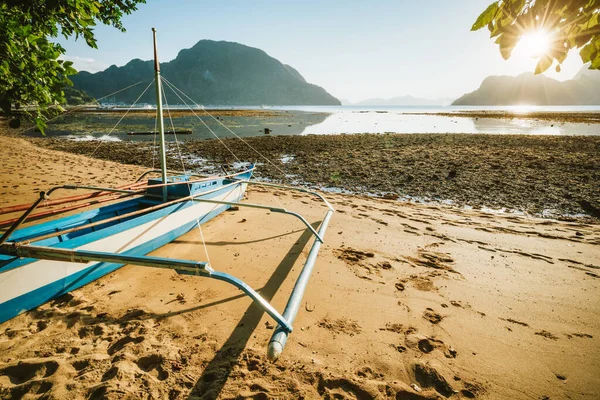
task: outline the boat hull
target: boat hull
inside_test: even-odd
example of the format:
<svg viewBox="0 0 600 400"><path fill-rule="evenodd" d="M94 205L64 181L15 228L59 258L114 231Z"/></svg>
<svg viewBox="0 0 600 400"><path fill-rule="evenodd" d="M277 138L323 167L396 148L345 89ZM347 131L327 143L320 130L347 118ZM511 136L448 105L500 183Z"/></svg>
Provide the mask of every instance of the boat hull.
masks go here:
<svg viewBox="0 0 600 400"><path fill-rule="evenodd" d="M190 200L172 205L114 225L67 240L55 243L53 247L83 250L99 251L132 255L145 255L170 242L202 223L206 222L226 210L229 206ZM46 302L85 285L123 266L123 264L100 262L80 263L45 260L15 258L4 263L0 268L0 322L3 322ZM244 183L224 184L228 181L221 180L222 188L216 187L208 194L199 196L198 200L207 199L232 202L238 202L243 197L246 187ZM13 237L19 237L19 231L15 231Z"/></svg>

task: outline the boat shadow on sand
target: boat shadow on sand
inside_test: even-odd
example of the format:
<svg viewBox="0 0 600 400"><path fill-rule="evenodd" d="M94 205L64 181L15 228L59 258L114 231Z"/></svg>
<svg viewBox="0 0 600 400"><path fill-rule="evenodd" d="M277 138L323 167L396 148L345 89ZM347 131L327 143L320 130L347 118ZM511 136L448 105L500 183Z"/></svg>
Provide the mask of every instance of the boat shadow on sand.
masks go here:
<svg viewBox="0 0 600 400"><path fill-rule="evenodd" d="M118 362L140 352L144 353L143 348L133 349L153 341L141 331L149 332L161 322L177 316L196 319L198 311L246 297L243 293L203 304L165 313L154 313L142 308L132 308L118 316L98 308L78 292L66 294L51 301L47 305L30 311L26 317L0 335L17 343L23 343L38 332L61 328L61 340L35 352L38 356L0 365L0 376L6 375L12 383L5 393L11 398L19 398L31 391L37 391L37 384L44 383L48 389L53 386L53 375L70 374L69 362L73 364L77 374L92 372L98 376L99 382L91 388L86 384L79 388L91 398L104 398L119 390L111 383L115 377L124 373ZM176 393L188 392L188 399L210 399L219 397L231 374L239 363L248 343L264 314L263 309L252 303L245 312L233 331L220 348L208 346L200 352L208 356L206 366L201 371L178 366L177 372L166 364L170 343L154 342L154 349L138 360L136 365L149 374L159 373L153 383L158 385L150 390L166 395L168 390L163 386L185 372L188 377ZM264 286L256 289L269 302L276 294L302 253L298 248L304 248L313 236L311 231L305 231L282 258ZM103 351L111 358L110 367L96 355L89 353L89 346L80 347L86 339L108 339L107 347ZM56 366L51 372L46 371L42 381L37 380L38 370L47 364ZM296 231L257 240L262 241L300 232ZM224 246L232 243L222 242L206 243L215 246ZM311 223L314 228L318 227L321 221ZM121 291L108 292L109 297ZM197 358L194 364L205 364Z"/></svg>
<svg viewBox="0 0 600 400"><path fill-rule="evenodd" d="M243 314L243 316L230 336L216 353L214 358L208 363L189 395L188 400L201 398L206 399L213 399L218 398L234 368L238 363L239 358L242 354L265 312L253 302ZM313 234L309 231L305 231L297 241L298 246L293 246L282 259L267 282L260 290L261 295L268 301L272 299L288 276L292 268L302 253L297 251L297 247L304 248L311 239ZM320 221L312 223L313 228L318 228Z"/></svg>

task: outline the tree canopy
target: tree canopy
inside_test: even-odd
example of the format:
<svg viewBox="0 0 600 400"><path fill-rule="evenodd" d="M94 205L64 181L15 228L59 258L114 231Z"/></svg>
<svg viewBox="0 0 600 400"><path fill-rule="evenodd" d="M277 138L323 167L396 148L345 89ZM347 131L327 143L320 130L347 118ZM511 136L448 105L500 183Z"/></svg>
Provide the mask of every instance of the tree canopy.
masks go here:
<svg viewBox="0 0 600 400"><path fill-rule="evenodd" d="M540 55L535 72L537 74L544 72L557 60L556 71L560 72L560 65L566 58L570 49L580 49L579 54L584 63L590 63L589 69L600 69L600 0L502 0L493 2L477 19L471 30L474 31L487 27L490 32L490 38L495 38L504 59L508 59L511 55L512 51L523 35L533 32L543 32L549 35L551 42L549 49Z"/></svg>
<svg viewBox="0 0 600 400"><path fill-rule="evenodd" d="M59 59L65 52L64 47L50 40L59 36L81 38L92 48L97 48L93 29L98 21L125 32L121 20L123 16L137 10L137 4L146 2L144 0L0 0L0 24L3 28L0 32L0 109L9 114L23 106L35 106L33 111L28 111L42 130L45 125L43 113L51 106L59 106L65 102L64 87L72 85L68 77L78 72L72 67L72 62Z"/></svg>

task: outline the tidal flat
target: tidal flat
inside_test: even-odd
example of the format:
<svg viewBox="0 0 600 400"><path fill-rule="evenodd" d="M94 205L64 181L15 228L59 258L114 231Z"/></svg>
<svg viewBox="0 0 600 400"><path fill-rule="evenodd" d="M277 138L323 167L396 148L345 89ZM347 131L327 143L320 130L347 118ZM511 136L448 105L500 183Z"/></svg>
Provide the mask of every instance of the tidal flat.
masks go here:
<svg viewBox="0 0 600 400"><path fill-rule="evenodd" d="M249 137L244 139L192 140L181 143L178 149L174 142L169 143L168 160L169 168L211 172L211 168L240 160L258 162L256 174L259 178L285 183L301 183L336 191L371 195L380 197L449 203L460 206L495 209L555 217L570 218L574 216L600 218L600 136L485 135L465 134L355 134L346 135L269 136ZM124 163L149 167L158 165L151 142L75 142L53 138L31 139L39 146Z"/></svg>

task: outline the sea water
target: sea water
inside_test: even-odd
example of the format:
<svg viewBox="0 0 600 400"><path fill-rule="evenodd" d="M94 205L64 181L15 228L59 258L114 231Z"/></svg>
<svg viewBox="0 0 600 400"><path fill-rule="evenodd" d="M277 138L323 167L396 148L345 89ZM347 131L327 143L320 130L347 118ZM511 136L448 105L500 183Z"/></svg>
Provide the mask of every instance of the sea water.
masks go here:
<svg viewBox="0 0 600 400"><path fill-rule="evenodd" d="M185 115L166 120L165 124L169 129L173 127L192 130L192 135L178 135L177 140L203 139L212 138L216 135L220 137L236 137L264 136L265 127L269 129L272 135L346 134L369 133L375 134L390 133L436 133L570 135L600 135L600 124L552 121L545 119L541 120L525 117L532 112L563 113L567 112L588 113L600 113L600 106L522 106L500 107L430 106L239 106L235 107L204 107L209 114L212 109L236 109L241 110L256 109L276 111L274 116L222 116L217 119L205 114L201 116ZM124 119L118 128L113 127L120 118L117 114L98 115L89 114L72 114L49 125L45 132L50 136L56 136L69 140L120 140L153 141L157 139L153 136L127 136L129 131L154 129L154 118L138 116ZM442 116L437 113L451 114L465 112L496 112L507 111L518 115L513 118L501 118L469 116ZM170 134L166 140L173 141L174 137ZM170 109L184 109L173 105Z"/></svg>

